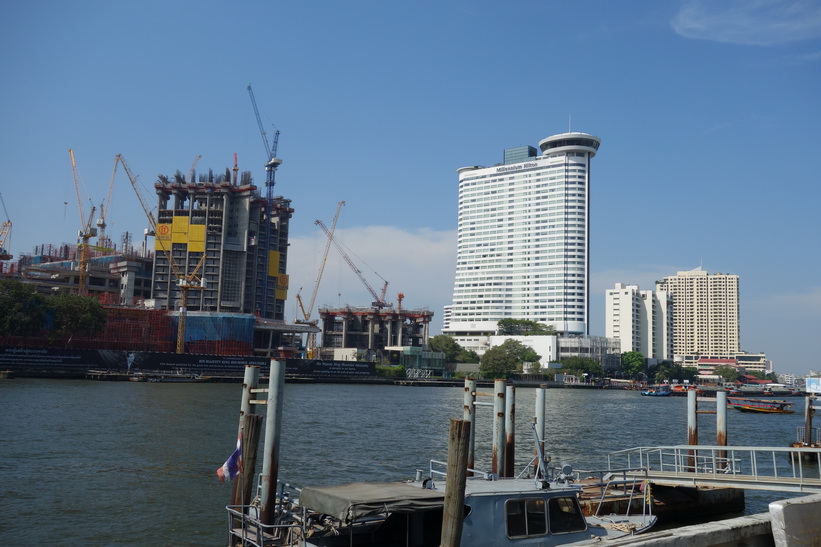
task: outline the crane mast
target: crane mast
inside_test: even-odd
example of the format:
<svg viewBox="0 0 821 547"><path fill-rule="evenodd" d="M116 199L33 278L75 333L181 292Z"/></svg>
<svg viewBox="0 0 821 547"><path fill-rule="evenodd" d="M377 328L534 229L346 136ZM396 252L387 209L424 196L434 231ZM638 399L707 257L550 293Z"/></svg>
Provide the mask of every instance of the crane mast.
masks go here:
<svg viewBox="0 0 821 547"><path fill-rule="evenodd" d="M275 126L273 144L269 146L268 138L261 119L251 84L249 83L247 88L265 150L267 161L265 166L266 174L265 225L263 233L263 246L266 264L269 258L272 246L270 232L270 226L273 207L273 190L275 183L276 171L282 160L276 157L280 132ZM268 279L266 274L266 281L262 285L261 305L260 310L262 316L266 317L268 302Z"/></svg>
<svg viewBox="0 0 821 547"><path fill-rule="evenodd" d="M179 355L185 352L185 340L187 317L188 290L204 289L203 282L198 273L204 262L206 257L204 252L191 274L186 275L181 272L172 255L171 244L167 245L162 239L155 239L156 244L163 252L169 264L169 269L177 279L177 286L180 292L178 324L176 346L176 351ZM157 223L137 182L137 178L131 170L122 155L118 155L119 162L123 167L145 214L149 223L152 234L156 236L157 228Z"/></svg>

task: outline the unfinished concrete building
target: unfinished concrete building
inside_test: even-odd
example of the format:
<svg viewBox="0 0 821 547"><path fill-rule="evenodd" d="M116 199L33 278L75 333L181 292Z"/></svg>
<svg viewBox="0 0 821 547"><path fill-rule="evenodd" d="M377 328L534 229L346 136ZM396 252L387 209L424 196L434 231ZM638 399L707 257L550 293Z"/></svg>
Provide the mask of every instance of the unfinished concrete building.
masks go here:
<svg viewBox="0 0 821 547"><path fill-rule="evenodd" d="M187 306L188 310L235 313L250 313L266 319L283 321L289 279L286 273L289 221L293 212L290 200L279 196L268 199L260 194L248 170L238 174L236 164L232 170L226 169L225 174L216 176L212 171L200 175L197 182L189 181L179 172L173 177L160 176L155 185L158 198L153 294L158 306L170 309L178 306L180 296L179 275L186 277L195 274L202 279L202 286L188 291ZM170 249L174 264L170 265L165 249Z"/></svg>
<svg viewBox="0 0 821 547"><path fill-rule="evenodd" d="M360 350L380 351L388 347L426 346L428 342L430 322L434 313L429 310L407 310L399 308L381 308L377 307L363 308L344 307L346 308L319 308L322 337L323 359L328 351L332 355L334 348L354 348Z"/></svg>

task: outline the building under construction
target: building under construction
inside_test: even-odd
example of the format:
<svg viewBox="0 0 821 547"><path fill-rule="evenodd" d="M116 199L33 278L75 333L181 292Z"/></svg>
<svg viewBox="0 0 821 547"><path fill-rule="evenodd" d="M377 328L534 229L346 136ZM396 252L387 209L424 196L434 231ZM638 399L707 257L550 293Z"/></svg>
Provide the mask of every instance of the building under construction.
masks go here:
<svg viewBox="0 0 821 547"><path fill-rule="evenodd" d="M372 353L384 350L388 347L426 346L428 342L430 322L434 313L429 310L408 310L400 308L371 307L367 308L346 307L344 308L320 308L320 325L322 332L322 358L333 358L333 350L340 348L354 348L358 350L367 350Z"/></svg>
<svg viewBox="0 0 821 547"><path fill-rule="evenodd" d="M289 200L279 196L268 200L259 194L248 170L240 174L235 164L233 171L226 169L225 175L201 174L197 182L189 181L179 172L173 177L160 176L155 184L158 200L153 281L153 296L158 306L173 309L179 301L181 293L180 277L197 276L202 279L201 285L190 291L187 297L187 310L235 313L248 313L272 320L283 320L289 279L286 273L289 221L293 212ZM169 249L173 264L169 264Z"/></svg>

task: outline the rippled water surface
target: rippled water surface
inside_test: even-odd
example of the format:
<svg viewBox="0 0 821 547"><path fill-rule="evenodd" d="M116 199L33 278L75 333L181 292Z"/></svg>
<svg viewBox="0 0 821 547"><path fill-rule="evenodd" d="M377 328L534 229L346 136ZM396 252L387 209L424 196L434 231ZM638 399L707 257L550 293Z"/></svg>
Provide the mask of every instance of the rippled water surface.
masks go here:
<svg viewBox="0 0 821 547"><path fill-rule="evenodd" d="M225 545L227 517L223 508L230 501L230 486L219 484L214 472L232 451L236 441L241 391L240 384L164 384L90 381L13 379L0 381L0 545ZM426 468L429 458L446 459L449 419L462 417L463 388L287 384L285 388L280 478L298 484L327 484L363 480L400 480L412 478L415 468ZM647 398L629 391L552 389L547 391L547 446L555 461L569 459L578 469L604 468L606 453L624 448L687 443L686 398ZM765 416L728 412L729 442L734 445L786 446L794 440L796 427L803 424L803 399L795 399L797 414ZM530 422L534 412L535 389L519 388L516 393L517 464L526 464L532 453ZM477 467L489 468L492 409L478 408ZM701 444L714 444L715 418L704 414L699 422ZM773 494L748 494L748 512L764 511Z"/></svg>

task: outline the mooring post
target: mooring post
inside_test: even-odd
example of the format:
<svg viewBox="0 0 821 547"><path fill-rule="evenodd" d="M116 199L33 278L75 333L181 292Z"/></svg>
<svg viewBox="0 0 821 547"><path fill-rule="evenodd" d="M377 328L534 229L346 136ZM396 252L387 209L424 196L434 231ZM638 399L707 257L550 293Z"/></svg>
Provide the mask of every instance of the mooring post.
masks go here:
<svg viewBox="0 0 821 547"><path fill-rule="evenodd" d="M698 446L697 401L697 394L696 390L689 390L687 394L688 396L688 404L687 408L688 412L688 445L694 446ZM693 449L689 450L688 465L688 470L692 472L696 472L696 451Z"/></svg>
<svg viewBox="0 0 821 547"><path fill-rule="evenodd" d="M279 462L279 452L283 402L285 363L277 360L271 360L270 366L266 424L265 432L263 466L261 481L260 521L264 524L272 524L275 504Z"/></svg>
<svg viewBox="0 0 821 547"><path fill-rule="evenodd" d="M462 529L464 517L464 504L468 448L470 436L470 422L463 420L451 419L447 461L445 495L442 518L441 547L458 547L461 542Z"/></svg>
<svg viewBox="0 0 821 547"><path fill-rule="evenodd" d="M812 446L813 441L812 418L814 411L813 407L816 397L812 396L807 396L805 399L805 414L804 437L803 441L806 446Z"/></svg>
<svg viewBox="0 0 821 547"><path fill-rule="evenodd" d="M467 454L467 460L466 467L473 470L475 463L475 439L476 417L476 380L465 378L465 385L463 419L469 422L469 444Z"/></svg>
<svg viewBox="0 0 821 547"><path fill-rule="evenodd" d="M539 457L539 453L544 454L544 450L545 442L544 438L545 432L545 412L546 390L546 385L542 384L539 388L536 389L535 410L536 432L538 435L538 440L539 446L534 446L534 456ZM539 471L539 463L537 460L534 467L534 476L538 477Z"/></svg>
<svg viewBox="0 0 821 547"><path fill-rule="evenodd" d="M716 442L717 446L728 446L727 420L727 393L724 389L716 393ZM727 451L719 451L717 456L720 464L728 465L727 456Z"/></svg>
<svg viewBox="0 0 821 547"><path fill-rule="evenodd" d="M503 477L504 469L504 441L505 437L504 432L505 421L504 417L505 407L505 380L497 378L494 382L494 430L491 459L491 472Z"/></svg>
<svg viewBox="0 0 821 547"><path fill-rule="evenodd" d="M253 396L252 390L257 389L259 381L259 367L254 365L246 365L244 373L243 388L238 433L241 432L244 422L244 417L247 415L255 414L255 407L251 403Z"/></svg>
<svg viewBox="0 0 821 547"><path fill-rule="evenodd" d="M247 414L244 418L244 424L242 430L242 454L243 468L234 484L232 495L232 505L239 505L246 506L250 505L252 497L260 432L263 416L254 414Z"/></svg>
<svg viewBox="0 0 821 547"><path fill-rule="evenodd" d="M513 477L515 474L515 387L507 384L505 398L505 432L504 455L504 477Z"/></svg>
<svg viewBox="0 0 821 547"><path fill-rule="evenodd" d="M243 494L254 483L254 467L247 465L247 459L250 454L251 447L246 447L248 440L248 434L246 426L246 417L255 414L255 407L250 403L253 397L252 390L258 388L259 376L259 367L254 365L246 365L244 372L243 387L239 420L238 435L242 437L242 449L244 468L240 473L237 480L233 482L231 498L233 505L245 505L250 502L250 498L246 500ZM253 444L253 450L255 451L258 444ZM254 451L254 460L256 454Z"/></svg>

